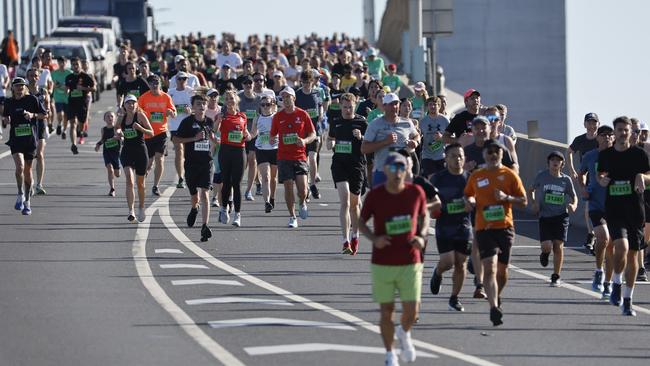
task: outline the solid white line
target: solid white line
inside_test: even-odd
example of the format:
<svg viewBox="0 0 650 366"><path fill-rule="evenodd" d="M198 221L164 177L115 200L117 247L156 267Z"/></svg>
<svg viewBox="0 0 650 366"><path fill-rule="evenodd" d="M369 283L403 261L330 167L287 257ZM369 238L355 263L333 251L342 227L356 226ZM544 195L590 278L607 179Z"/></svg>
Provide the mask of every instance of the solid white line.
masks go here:
<svg viewBox="0 0 650 366"><path fill-rule="evenodd" d="M208 269L208 267L204 265L196 264L162 264L161 263L160 268L165 269Z"/></svg>
<svg viewBox="0 0 650 366"><path fill-rule="evenodd" d="M213 328L226 328L237 327L260 326L284 326L307 327L312 327L329 329L357 331L354 327L345 324L325 322L300 320L295 319L275 318L268 318L252 318L234 319L214 321L209 321L208 324Z"/></svg>
<svg viewBox="0 0 650 366"><path fill-rule="evenodd" d="M561 287L595 298L600 299L602 295L591 290L576 286L566 282L562 282L559 287ZM538 273L519 268L511 264L509 268L516 272L523 274L527 276L539 279L545 282L550 282L549 277ZM633 305L633 307L636 311L641 312L646 314L650 314L650 309L643 308L637 305Z"/></svg>
<svg viewBox="0 0 650 366"><path fill-rule="evenodd" d="M245 347L244 349L248 354L254 356L278 354L325 351L367 353L374 354L385 354L386 350L382 347L355 346L340 344L312 343L305 343L303 344L275 345L271 346ZM417 358L438 358L438 356L422 351L417 351ZM395 351L399 354L399 350Z"/></svg>
<svg viewBox="0 0 650 366"><path fill-rule="evenodd" d="M180 254L184 253L180 250L178 249L155 249L155 254Z"/></svg>
<svg viewBox="0 0 650 366"><path fill-rule="evenodd" d="M149 233L151 218L158 209L158 205L154 202L147 210L147 217L145 221L139 224L133 244L132 253L139 278L152 296L164 310L168 312L181 328L193 339L217 360L225 365L244 366L244 364L224 348L205 333L179 306L175 304L158 283L153 275L152 271L147 258L146 249L146 244ZM168 189L163 193L163 197L169 197L173 192L173 190Z"/></svg>
<svg viewBox="0 0 650 366"><path fill-rule="evenodd" d="M592 281L584 280L579 280L577 281L569 281L571 282L579 284L592 284ZM640 285L650 285L650 282L635 282L635 286Z"/></svg>
<svg viewBox="0 0 650 366"><path fill-rule="evenodd" d="M0 159L7 157L5 156L9 156L11 155L11 151L9 150L7 151L6 151L2 153L0 153Z"/></svg>
<svg viewBox="0 0 650 366"><path fill-rule="evenodd" d="M205 279L191 279L187 280L171 280L172 285L176 286L191 285L196 285L209 284L215 285L238 286L244 286L243 284L237 281L231 280L227 280Z"/></svg>
<svg viewBox="0 0 650 366"><path fill-rule="evenodd" d="M272 305L283 306L294 306L294 304L288 302L283 300L265 299L256 298L238 297L216 297L214 298L194 299L185 301L186 304L191 305L214 304L244 303L251 303Z"/></svg>
<svg viewBox="0 0 650 366"><path fill-rule="evenodd" d="M215 267L230 273L245 281L279 295L283 296L293 302L302 304L309 307L322 311L345 321L362 327L376 334L380 334L379 327L353 315L345 312L311 300L307 298L290 292L260 279L229 265L222 261L217 259L193 242L180 230L171 217L169 206L169 196L164 196L159 199L161 206L159 211L162 222L172 235L182 244L196 255L205 260ZM458 359L474 365L483 366L499 366L499 364L457 351L421 341L413 339L413 344L417 347ZM173 186L167 190L175 189Z"/></svg>

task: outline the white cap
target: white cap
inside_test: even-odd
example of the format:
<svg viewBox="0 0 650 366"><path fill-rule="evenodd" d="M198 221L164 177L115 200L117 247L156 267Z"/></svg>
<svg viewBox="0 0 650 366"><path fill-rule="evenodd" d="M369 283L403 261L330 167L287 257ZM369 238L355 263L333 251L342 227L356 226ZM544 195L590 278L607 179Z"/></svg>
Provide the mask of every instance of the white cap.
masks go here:
<svg viewBox="0 0 650 366"><path fill-rule="evenodd" d="M177 80L179 78L187 78L190 76L185 72L181 71L177 73L176 76Z"/></svg>
<svg viewBox="0 0 650 366"><path fill-rule="evenodd" d="M185 57L182 55L180 54L175 56L174 61L175 63L179 63L180 61L185 60Z"/></svg>
<svg viewBox="0 0 650 366"><path fill-rule="evenodd" d="M369 48L367 52L367 56L369 57L370 56L375 56L376 54L376 52L374 48Z"/></svg>
<svg viewBox="0 0 650 366"><path fill-rule="evenodd" d="M394 103L392 102L399 101L399 97L394 93L387 93L383 98L382 102L384 105Z"/></svg>
<svg viewBox="0 0 650 366"><path fill-rule="evenodd" d="M424 90L426 87L424 83L420 81L421 82L417 82L414 86L414 90L419 91Z"/></svg>
<svg viewBox="0 0 650 366"><path fill-rule="evenodd" d="M134 95L130 94L128 94L124 99L123 103L125 104L127 102L132 101L137 103L137 99Z"/></svg>
<svg viewBox="0 0 650 366"><path fill-rule="evenodd" d="M650 131L649 127L648 127L647 123L643 122L639 122L639 129L642 131Z"/></svg>
<svg viewBox="0 0 650 366"><path fill-rule="evenodd" d="M213 88L212 88L207 91L206 95L209 96L216 93L217 94L219 94L218 90L217 90Z"/></svg>
<svg viewBox="0 0 650 366"><path fill-rule="evenodd" d="M260 94L260 96L265 97L263 96L269 97L275 99L276 96L274 91L270 89L264 89Z"/></svg>
<svg viewBox="0 0 650 366"><path fill-rule="evenodd" d="M294 98L296 95L294 89L288 86L285 87L285 88L281 90L279 94L280 94L281 97L284 94L288 94L293 96Z"/></svg>
<svg viewBox="0 0 650 366"><path fill-rule="evenodd" d="M321 75L319 71L315 69L313 69L311 70L312 74L312 77L317 80L320 79Z"/></svg>
<svg viewBox="0 0 650 366"><path fill-rule="evenodd" d="M273 72L273 77L278 76L282 77L283 76L283 72L279 70L277 70Z"/></svg>

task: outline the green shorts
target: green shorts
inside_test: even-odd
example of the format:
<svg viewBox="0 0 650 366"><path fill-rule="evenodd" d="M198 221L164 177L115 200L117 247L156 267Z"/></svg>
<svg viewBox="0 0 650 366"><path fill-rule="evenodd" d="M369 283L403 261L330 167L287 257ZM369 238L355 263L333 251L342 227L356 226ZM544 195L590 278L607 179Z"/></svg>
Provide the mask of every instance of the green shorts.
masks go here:
<svg viewBox="0 0 650 366"><path fill-rule="evenodd" d="M395 290L399 292L401 302L419 302L421 295L422 276L423 266L422 262L408 265L383 265L371 264L372 286L372 290L373 300L378 303L393 303L395 298Z"/></svg>

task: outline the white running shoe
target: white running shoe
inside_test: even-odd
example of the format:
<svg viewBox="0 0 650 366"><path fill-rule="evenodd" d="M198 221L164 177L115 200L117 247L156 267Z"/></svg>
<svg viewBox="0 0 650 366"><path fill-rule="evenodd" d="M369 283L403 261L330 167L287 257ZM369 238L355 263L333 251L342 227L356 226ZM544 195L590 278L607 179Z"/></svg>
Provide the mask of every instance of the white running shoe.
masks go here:
<svg viewBox="0 0 650 366"><path fill-rule="evenodd" d="M414 362L416 359L416 351L412 343L410 332L404 332L401 326L398 326L396 330L396 335L400 343L401 350L400 357L404 362Z"/></svg>
<svg viewBox="0 0 650 366"><path fill-rule="evenodd" d="M217 196L216 196L214 197L213 198L211 204L212 207L219 207L219 201Z"/></svg>
<svg viewBox="0 0 650 366"><path fill-rule="evenodd" d="M297 228L298 226L297 218L295 217L290 217L288 225L289 228Z"/></svg>
<svg viewBox="0 0 650 366"><path fill-rule="evenodd" d="M146 218L145 209L143 208L138 208L137 219L140 222L144 222Z"/></svg>
<svg viewBox="0 0 650 366"><path fill-rule="evenodd" d="M245 200L248 201L254 201L254 197L251 191L247 191L246 193L245 191Z"/></svg>
<svg viewBox="0 0 650 366"><path fill-rule="evenodd" d="M387 352L386 355L385 362L385 366L399 366L398 358L396 354L393 352Z"/></svg>
<svg viewBox="0 0 650 366"><path fill-rule="evenodd" d="M234 217L233 215L233 220L232 225L238 227L242 226L241 225L241 215L239 212L235 212Z"/></svg>
<svg viewBox="0 0 650 366"><path fill-rule="evenodd" d="M219 215L219 221L224 224L228 224L228 223L230 219L228 211L227 212L226 208L222 207L222 208Z"/></svg>
<svg viewBox="0 0 650 366"><path fill-rule="evenodd" d="M299 213L300 218L304 220L308 218L308 208L306 203L302 203L304 204L300 206Z"/></svg>

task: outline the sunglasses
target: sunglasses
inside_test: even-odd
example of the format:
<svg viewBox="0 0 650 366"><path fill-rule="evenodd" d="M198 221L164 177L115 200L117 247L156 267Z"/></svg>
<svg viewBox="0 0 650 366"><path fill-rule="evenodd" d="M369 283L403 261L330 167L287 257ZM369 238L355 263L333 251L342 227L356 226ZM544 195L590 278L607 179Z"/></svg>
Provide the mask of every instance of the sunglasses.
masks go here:
<svg viewBox="0 0 650 366"><path fill-rule="evenodd" d="M269 107L273 105L272 103L261 103L260 105L263 107Z"/></svg>
<svg viewBox="0 0 650 366"><path fill-rule="evenodd" d="M485 117L491 122L496 122L501 120L501 118L499 116L495 115L489 115Z"/></svg>
<svg viewBox="0 0 650 366"><path fill-rule="evenodd" d="M253 82L251 81L245 81L241 84L246 85L252 85Z"/></svg>
<svg viewBox="0 0 650 366"><path fill-rule="evenodd" d="M182 81L187 80L188 79L184 77L180 77L176 79Z"/></svg>
<svg viewBox="0 0 650 366"><path fill-rule="evenodd" d="M262 79L254 79L254 81L260 83L260 82L264 82L264 80Z"/></svg>
<svg viewBox="0 0 650 366"><path fill-rule="evenodd" d="M641 130L639 129L633 129L631 132L635 134L639 134Z"/></svg>
<svg viewBox="0 0 650 366"><path fill-rule="evenodd" d="M614 136L614 134L612 133L605 133L598 135L605 138L613 138Z"/></svg>
<svg viewBox="0 0 650 366"><path fill-rule="evenodd" d="M404 172L406 171L406 169L405 165L401 164L390 164L388 167L388 168L391 173Z"/></svg>

